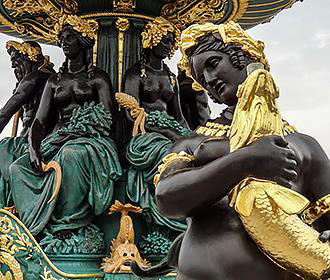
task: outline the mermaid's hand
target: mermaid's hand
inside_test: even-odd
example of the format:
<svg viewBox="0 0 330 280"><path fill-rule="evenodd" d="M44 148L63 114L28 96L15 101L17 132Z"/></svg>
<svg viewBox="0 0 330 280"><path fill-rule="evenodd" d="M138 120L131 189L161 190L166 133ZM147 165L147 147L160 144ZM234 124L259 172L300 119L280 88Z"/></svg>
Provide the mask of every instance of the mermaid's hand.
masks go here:
<svg viewBox="0 0 330 280"><path fill-rule="evenodd" d="M254 176L257 178L269 180L273 181L285 187L292 188L292 181L296 180L297 176L297 162L295 152L289 147L287 142L283 138L279 136L266 136L256 141L248 147L251 151L251 166L250 175Z"/></svg>

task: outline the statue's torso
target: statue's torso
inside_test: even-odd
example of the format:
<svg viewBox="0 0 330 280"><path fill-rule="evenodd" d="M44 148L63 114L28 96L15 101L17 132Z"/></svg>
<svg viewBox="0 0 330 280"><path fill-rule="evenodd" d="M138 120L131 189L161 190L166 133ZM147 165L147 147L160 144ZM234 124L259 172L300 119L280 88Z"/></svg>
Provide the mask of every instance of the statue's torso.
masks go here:
<svg viewBox="0 0 330 280"><path fill-rule="evenodd" d="M209 279L207 280L231 279L235 280L246 279L267 279L271 280L292 279L296 279L294 275L289 275L283 270L273 263L261 252L245 230L236 212L228 206L228 198L224 197L221 201L211 206L200 210L199 214L192 218L182 244L180 251L178 269L178 280ZM212 161L229 153L229 145L228 138L224 137L219 138L213 137L207 137L200 135L195 135L188 143L185 150L196 157L195 166L202 166ZM300 140L298 135L291 135L285 139L289 142L289 147L294 150L297 158L298 170L298 178L293 185L293 189L297 191L302 192L304 182L303 178L305 174L302 168L305 159L304 148Z"/></svg>
<svg viewBox="0 0 330 280"><path fill-rule="evenodd" d="M27 137L29 130L30 126L31 126L34 119L39 106L42 94L46 83L51 74L52 73L47 73L39 71L36 71L37 79L35 80L35 84L33 88L33 94L32 98L29 99L28 102L23 105L22 123L23 129L21 132L21 136L26 137Z"/></svg>
<svg viewBox="0 0 330 280"><path fill-rule="evenodd" d="M54 100L57 108L59 108L59 121L65 122L69 120L72 115L73 110L81 106L85 103L89 103L93 101L98 102L98 97L95 90L93 85L94 83L93 79L89 79L86 72L81 73L77 74L64 73L61 78L58 82L54 83L53 89L54 93Z"/></svg>
<svg viewBox="0 0 330 280"><path fill-rule="evenodd" d="M174 87L171 83L169 75L165 69L157 71L146 67L146 73L147 77L142 80L142 89L139 96L141 103L142 107L148 112L157 110L162 111L167 111L169 102L171 101L173 97L176 93Z"/></svg>

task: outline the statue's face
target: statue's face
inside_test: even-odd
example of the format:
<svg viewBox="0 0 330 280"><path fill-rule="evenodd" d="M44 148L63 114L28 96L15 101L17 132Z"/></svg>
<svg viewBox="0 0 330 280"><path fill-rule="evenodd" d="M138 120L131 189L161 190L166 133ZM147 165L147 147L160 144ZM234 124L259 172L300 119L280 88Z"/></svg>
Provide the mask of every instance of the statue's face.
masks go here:
<svg viewBox="0 0 330 280"><path fill-rule="evenodd" d="M12 48L11 47L8 51L8 53L10 56L11 63L11 67L14 68L14 73L18 81L22 80L24 73L23 68L24 58L23 54L20 54L16 49Z"/></svg>
<svg viewBox="0 0 330 280"><path fill-rule="evenodd" d="M237 102L236 94L239 86L246 78L246 67L241 70L233 66L228 55L219 51L207 51L193 56L191 60L192 73L197 82L207 89L209 94L214 101L221 104L225 104L229 106L235 105Z"/></svg>
<svg viewBox="0 0 330 280"><path fill-rule="evenodd" d="M175 43L175 38L174 34L170 32L171 33L168 33L164 36L162 38L158 45L157 45L154 47L152 49L153 54L157 57L163 59L167 58L171 50Z"/></svg>
<svg viewBox="0 0 330 280"><path fill-rule="evenodd" d="M68 29L65 29L61 34L59 38L59 44L63 51L64 55L68 58L75 58L79 54L81 50L81 46L79 41L75 34Z"/></svg>
<svg viewBox="0 0 330 280"><path fill-rule="evenodd" d="M15 49L14 48L10 48L8 51L8 52L10 56L11 63L11 67L14 68L18 67L19 64L22 63L23 59L22 55Z"/></svg>

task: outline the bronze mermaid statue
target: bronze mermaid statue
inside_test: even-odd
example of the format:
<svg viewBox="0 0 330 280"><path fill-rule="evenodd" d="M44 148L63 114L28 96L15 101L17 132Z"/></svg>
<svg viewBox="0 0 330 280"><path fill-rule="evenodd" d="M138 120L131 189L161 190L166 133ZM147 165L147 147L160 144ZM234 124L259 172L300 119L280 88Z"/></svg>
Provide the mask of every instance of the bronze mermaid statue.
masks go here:
<svg viewBox="0 0 330 280"><path fill-rule="evenodd" d="M326 199L329 193L330 165L329 160L317 141L311 137L297 132L295 128L282 120L274 100L278 93L278 89L270 75L268 62L264 53L264 43L253 39L236 24L231 22L223 25L216 25L209 23L202 25L193 25L183 32L181 46L183 57L187 72L199 86L203 87L214 101L227 105L226 109L215 119L198 128L193 135L180 139L175 143L159 168L160 174L156 189L157 204L161 213L168 217L174 218L185 217L188 222L188 229L176 244L175 253L159 266L144 271L137 268L137 273L150 275L154 272L160 275L162 269L168 273L170 267L177 269L177 279L183 280L202 279L328 279L329 259L329 214L310 218L303 212L310 202L314 203L311 207ZM303 222L305 216L315 222L310 226ZM264 185L261 192L259 183ZM311 213L310 208L304 211Z"/></svg>

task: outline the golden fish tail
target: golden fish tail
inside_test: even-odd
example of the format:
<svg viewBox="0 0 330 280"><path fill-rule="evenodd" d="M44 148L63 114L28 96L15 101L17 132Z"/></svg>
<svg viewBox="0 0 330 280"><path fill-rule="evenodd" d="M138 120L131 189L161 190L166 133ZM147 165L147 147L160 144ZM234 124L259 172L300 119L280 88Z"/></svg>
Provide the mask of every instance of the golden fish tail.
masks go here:
<svg viewBox="0 0 330 280"><path fill-rule="evenodd" d="M328 243L322 243L319 239L319 233L311 227L307 225L296 215L291 215L284 212L269 196L262 188L258 189L254 182L255 195L254 206L249 216L240 215L241 220L246 230L265 254L278 265L296 274L304 279L320 279L322 275L330 266L330 247ZM248 184L245 188L249 188ZM263 184L259 182L256 184Z"/></svg>

